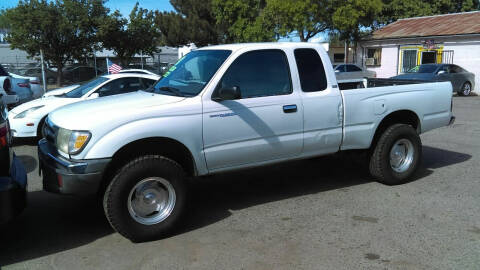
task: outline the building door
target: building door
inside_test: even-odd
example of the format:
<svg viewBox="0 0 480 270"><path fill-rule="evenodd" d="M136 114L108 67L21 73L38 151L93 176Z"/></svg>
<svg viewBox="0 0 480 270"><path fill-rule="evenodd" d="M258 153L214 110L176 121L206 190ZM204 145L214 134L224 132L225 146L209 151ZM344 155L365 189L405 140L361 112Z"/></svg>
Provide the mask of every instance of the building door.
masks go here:
<svg viewBox="0 0 480 270"><path fill-rule="evenodd" d="M436 51L425 51L421 53L423 54L422 55L421 64L435 64L436 62Z"/></svg>
<svg viewBox="0 0 480 270"><path fill-rule="evenodd" d="M417 50L403 50L402 53L403 53L401 69L400 72L403 73L404 73L415 67L417 64Z"/></svg>

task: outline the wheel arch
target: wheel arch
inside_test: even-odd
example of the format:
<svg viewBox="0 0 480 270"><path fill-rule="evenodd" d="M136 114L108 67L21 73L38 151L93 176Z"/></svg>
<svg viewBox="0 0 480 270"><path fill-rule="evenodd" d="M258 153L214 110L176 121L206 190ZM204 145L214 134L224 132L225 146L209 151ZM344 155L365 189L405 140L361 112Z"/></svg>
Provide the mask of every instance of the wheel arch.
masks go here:
<svg viewBox="0 0 480 270"><path fill-rule="evenodd" d="M133 141L125 145L116 151L112 157L111 161L108 165L104 172L101 186L99 190L101 194L106 188L116 172L119 169L134 158L144 155L151 154L158 154L169 158L180 164L188 176L193 176L197 175L195 160L190 150L183 144L177 140L166 137L150 137Z"/></svg>
<svg viewBox="0 0 480 270"><path fill-rule="evenodd" d="M420 119L416 113L410 110L397 110L399 111L392 112L384 117L380 122L375 131L372 141L370 145L371 147L375 145L379 138L388 127L394 124L406 124L412 126L416 131L419 135L421 132L421 123Z"/></svg>

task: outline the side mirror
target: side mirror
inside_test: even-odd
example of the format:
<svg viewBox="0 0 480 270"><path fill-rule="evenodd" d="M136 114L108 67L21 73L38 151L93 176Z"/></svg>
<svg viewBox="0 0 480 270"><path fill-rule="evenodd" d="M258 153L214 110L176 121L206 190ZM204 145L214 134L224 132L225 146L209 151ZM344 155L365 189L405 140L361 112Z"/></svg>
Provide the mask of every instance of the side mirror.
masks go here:
<svg viewBox="0 0 480 270"><path fill-rule="evenodd" d="M99 97L99 93L93 93L87 98L90 99L95 99Z"/></svg>
<svg viewBox="0 0 480 270"><path fill-rule="evenodd" d="M447 72L445 70L441 70L437 72L437 75L445 74Z"/></svg>
<svg viewBox="0 0 480 270"><path fill-rule="evenodd" d="M213 98L214 101L231 100L240 99L241 97L241 92L239 87L235 86L231 87L223 87L218 90L217 93L216 97Z"/></svg>

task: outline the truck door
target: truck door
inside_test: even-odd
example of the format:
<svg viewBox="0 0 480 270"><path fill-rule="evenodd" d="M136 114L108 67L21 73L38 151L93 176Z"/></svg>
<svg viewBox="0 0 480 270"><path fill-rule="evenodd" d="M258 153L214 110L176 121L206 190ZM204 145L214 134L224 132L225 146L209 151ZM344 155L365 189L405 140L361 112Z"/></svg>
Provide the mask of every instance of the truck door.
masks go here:
<svg viewBox="0 0 480 270"><path fill-rule="evenodd" d="M277 49L270 50L257 50L244 53L234 60L221 79L216 89L236 87L240 89L241 95L240 99L219 101L209 100L203 102L203 129L204 151L208 169L212 171L230 167L246 166L250 164L295 156L301 154L303 142L303 111L300 98L297 91L293 91L289 65L285 51Z"/></svg>
<svg viewBox="0 0 480 270"><path fill-rule="evenodd" d="M328 84L322 59L316 49L309 48L295 49L294 52L301 88L301 94L304 112L304 155L308 156L312 156L337 152L342 141L343 109L341 94L337 85L333 86ZM324 59L326 60L327 55L323 54Z"/></svg>

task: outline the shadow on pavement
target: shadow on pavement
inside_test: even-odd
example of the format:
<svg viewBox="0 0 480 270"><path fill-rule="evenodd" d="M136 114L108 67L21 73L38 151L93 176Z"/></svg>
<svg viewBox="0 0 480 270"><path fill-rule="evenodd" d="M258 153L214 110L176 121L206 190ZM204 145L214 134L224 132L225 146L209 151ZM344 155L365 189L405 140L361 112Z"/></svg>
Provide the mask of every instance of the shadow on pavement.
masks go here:
<svg viewBox="0 0 480 270"><path fill-rule="evenodd" d="M174 235L185 233L217 222L231 216L231 210L242 209L265 203L367 183L374 180L369 176L364 160L354 155L343 155L318 158L274 165L263 168L240 171L192 180L190 191L190 208L183 223ZM28 207L20 217L10 224L0 228L0 266L15 263L64 251L88 244L113 232L103 214L103 210L96 198L81 198L51 194L41 191L29 193ZM423 164L413 181L432 174L434 169L463 162L471 158L469 155L425 146Z"/></svg>
<svg viewBox="0 0 480 270"><path fill-rule="evenodd" d="M32 172L36 169L38 165L37 158L29 155L17 155L18 159L21 161L24 166L27 173L31 173Z"/></svg>

